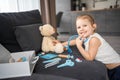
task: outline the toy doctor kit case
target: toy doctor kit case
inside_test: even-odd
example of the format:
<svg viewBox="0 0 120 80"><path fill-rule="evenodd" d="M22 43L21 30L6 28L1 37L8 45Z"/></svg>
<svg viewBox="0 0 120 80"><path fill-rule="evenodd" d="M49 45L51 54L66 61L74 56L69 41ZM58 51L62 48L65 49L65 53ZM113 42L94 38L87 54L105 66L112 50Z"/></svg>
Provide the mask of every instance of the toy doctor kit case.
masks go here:
<svg viewBox="0 0 120 80"><path fill-rule="evenodd" d="M15 77L26 76L30 76L32 74L34 67L36 63L39 58L38 56L35 56L35 52L34 50L30 51L25 51L21 52L11 53L0 44L0 57L1 55L0 60L0 79ZM23 62L22 60L23 58Z"/></svg>

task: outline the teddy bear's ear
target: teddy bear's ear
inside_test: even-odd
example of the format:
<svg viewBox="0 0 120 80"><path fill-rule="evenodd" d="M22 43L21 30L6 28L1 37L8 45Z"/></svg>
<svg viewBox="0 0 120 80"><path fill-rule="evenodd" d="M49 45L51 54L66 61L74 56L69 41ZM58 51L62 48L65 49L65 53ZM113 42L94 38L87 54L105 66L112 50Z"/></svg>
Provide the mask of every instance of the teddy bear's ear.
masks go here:
<svg viewBox="0 0 120 80"><path fill-rule="evenodd" d="M40 32L43 28L41 25L39 28Z"/></svg>

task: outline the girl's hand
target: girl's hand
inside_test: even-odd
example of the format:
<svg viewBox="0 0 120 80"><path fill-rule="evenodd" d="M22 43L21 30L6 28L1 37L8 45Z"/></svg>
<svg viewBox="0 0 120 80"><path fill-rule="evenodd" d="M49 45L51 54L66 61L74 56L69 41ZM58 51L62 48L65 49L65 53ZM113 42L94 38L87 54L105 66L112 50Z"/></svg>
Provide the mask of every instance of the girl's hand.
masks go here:
<svg viewBox="0 0 120 80"><path fill-rule="evenodd" d="M81 35L80 33L80 38L84 39L85 38L85 34L83 32Z"/></svg>
<svg viewBox="0 0 120 80"><path fill-rule="evenodd" d="M76 37L76 44L77 48L78 46L82 46L83 42L83 38L80 37L80 35L77 39Z"/></svg>
<svg viewBox="0 0 120 80"><path fill-rule="evenodd" d="M54 46L58 43L59 43L61 42L57 40L53 40L53 44Z"/></svg>

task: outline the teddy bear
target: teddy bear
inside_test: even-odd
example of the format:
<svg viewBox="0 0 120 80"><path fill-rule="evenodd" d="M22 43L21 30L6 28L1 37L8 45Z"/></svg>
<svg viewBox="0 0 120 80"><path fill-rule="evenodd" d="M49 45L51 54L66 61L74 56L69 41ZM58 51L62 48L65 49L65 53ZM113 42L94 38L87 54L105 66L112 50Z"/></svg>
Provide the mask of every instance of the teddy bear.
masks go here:
<svg viewBox="0 0 120 80"><path fill-rule="evenodd" d="M63 45L59 42L55 43L54 41L56 40L56 41L58 40L54 38L56 37L52 36L55 32L55 29L53 28L54 27L49 24L46 24L39 27L40 32L43 37L42 44L42 51L45 52L50 52L50 51L58 53L62 53L64 50L64 49Z"/></svg>

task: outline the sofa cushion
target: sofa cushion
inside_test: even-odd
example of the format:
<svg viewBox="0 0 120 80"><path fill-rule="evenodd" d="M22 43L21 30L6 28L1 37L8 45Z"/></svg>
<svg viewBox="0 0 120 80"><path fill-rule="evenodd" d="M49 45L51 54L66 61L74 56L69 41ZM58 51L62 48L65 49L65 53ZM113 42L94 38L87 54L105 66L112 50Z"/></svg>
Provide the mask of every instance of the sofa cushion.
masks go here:
<svg viewBox="0 0 120 80"><path fill-rule="evenodd" d="M59 68L56 67L58 66L65 63L66 61L66 59L62 58L61 57L61 61L57 64L53 66L51 66L47 68L45 68L46 63L45 65L43 62L44 61L46 60L42 58L41 59L40 57L36 64L36 66L34 70L35 73L42 74L49 74L54 75L58 76L57 75L66 77L73 78L80 80L109 80L105 78L107 78L107 70L104 64L98 61L89 61L85 60L81 54L80 53L76 46L70 46L71 50L72 50L72 54L74 57L74 59L70 59L75 63L75 65L70 67L71 66L66 66ZM79 62L75 61L75 59L76 59L79 58L83 61ZM66 55L69 53L66 51L63 53Z"/></svg>
<svg viewBox="0 0 120 80"><path fill-rule="evenodd" d="M12 21L12 24L15 28L15 26L26 25L39 23L43 23L42 22L39 10L30 10L32 11L27 11L15 13L8 14L11 16L9 16L11 21Z"/></svg>
<svg viewBox="0 0 120 80"><path fill-rule="evenodd" d="M39 30L39 26L43 24L33 24L31 25L17 26L16 27L15 33L16 37L17 40L22 49L22 50L26 51L27 50L35 50L36 52L41 51L42 36L41 35Z"/></svg>
<svg viewBox="0 0 120 80"><path fill-rule="evenodd" d="M27 25L31 24L42 23L39 10L32 10L30 11L19 12L5 13L0 13L0 43L4 46L11 52L16 52L21 51L21 47L19 45L17 41L14 33L15 27L16 26Z"/></svg>

